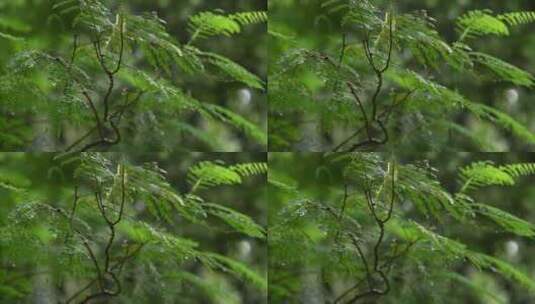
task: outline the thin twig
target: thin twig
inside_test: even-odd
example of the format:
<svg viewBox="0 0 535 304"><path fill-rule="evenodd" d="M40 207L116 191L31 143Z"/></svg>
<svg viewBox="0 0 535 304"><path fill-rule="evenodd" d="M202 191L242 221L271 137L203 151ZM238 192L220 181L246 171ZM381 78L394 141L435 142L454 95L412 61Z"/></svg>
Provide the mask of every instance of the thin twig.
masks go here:
<svg viewBox="0 0 535 304"><path fill-rule="evenodd" d="M93 280L89 282L86 286L79 290L66 300L65 304L68 304L80 295L91 287L97 280L98 279L93 279Z"/></svg>
<svg viewBox="0 0 535 304"><path fill-rule="evenodd" d="M104 267L102 272L95 256L86 242L86 246L90 252L91 257L98 273L98 279L100 290L96 293L88 295L81 303L89 303L91 300L102 297L113 297L119 295L122 291L122 286L118 276L124 264L130 258L140 250L143 245L143 243L133 254L124 256L119 262L114 265L111 265L112 256L111 249L115 240L116 234L115 226L121 221L123 216L126 197L126 175L124 166L120 165L119 170L120 177L121 199L120 208L118 216L113 220L108 216L103 196L102 195L102 188L99 181L95 179L95 184L96 190L94 194L97 206L110 231L108 239L105 246L104 255ZM104 288L104 275L107 275L113 282L115 290L111 291L108 289ZM108 200L113 199L113 187L110 194L106 199ZM76 296L82 293L83 291L76 293ZM120 268L117 273L113 270Z"/></svg>
<svg viewBox="0 0 535 304"><path fill-rule="evenodd" d="M82 93L86 99L92 111L96 121L98 127L98 131L101 139L103 140L104 138L103 126L99 115L95 105L93 101L87 91L83 90Z"/></svg>
<svg viewBox="0 0 535 304"><path fill-rule="evenodd" d="M390 67L394 42L393 41L393 19L391 15L387 15L388 20L389 36L387 56L383 67L379 67L376 62L374 54L370 46L370 38L368 32L362 42L366 58L369 64L375 73L377 78L377 83L373 94L370 101L372 108L372 112L369 118L366 112L362 101L358 95L353 85L349 81L347 84L362 114L364 121L364 128L360 128L334 148L334 151L338 151L350 141L361 133L363 129L366 130L366 140L354 144L346 151L354 151L362 147L373 145L383 145L387 143L389 139L388 131L386 128L386 122L395 105L388 108L378 115L378 98L383 88L384 80L384 74ZM372 128L376 123L383 134L382 139L374 139L372 133ZM411 95L409 94L402 99L402 102ZM383 116L386 116L385 121L382 121Z"/></svg>
<svg viewBox="0 0 535 304"><path fill-rule="evenodd" d="M363 104L358 95L352 83L348 81L347 86L349 87L350 91L359 107L364 119L365 126L367 134L368 140L371 140L371 133L370 124L365 110L363 106Z"/></svg>
<svg viewBox="0 0 535 304"><path fill-rule="evenodd" d="M103 71L108 76L108 86L102 101L102 103L104 108L102 120L93 101L85 89L83 89L82 93L85 97L94 115L99 135L99 139L96 141L85 145L80 151L85 151L98 146L109 146L117 144L121 141L121 134L116 124L111 120L110 111L110 98L115 87L115 74L117 74L121 68L124 55L124 38L124 18L120 15L118 15L118 23L120 35L120 42L119 57L114 68L111 70L107 67L101 44L100 33L92 42L97 59ZM109 123L115 135L113 140L106 138L104 123ZM72 145L67 148L67 152L72 149L88 137L89 137L93 130L91 130L84 135ZM74 54L76 50L74 48L73 53Z"/></svg>
<svg viewBox="0 0 535 304"><path fill-rule="evenodd" d="M99 287L102 291L104 289L103 282L102 271L101 273L100 267L96 258L96 257L93 252L86 239L85 241L84 239L83 243L87 250L94 265L95 269L97 272Z"/></svg>
<svg viewBox="0 0 535 304"><path fill-rule="evenodd" d="M333 151L336 152L340 150L340 149L348 143L354 138L358 136L361 132L365 130L365 126L363 127L362 127L357 130L347 138L334 148Z"/></svg>
<svg viewBox="0 0 535 304"><path fill-rule="evenodd" d="M339 302L353 291L358 289L361 284L366 281L365 279L361 279L351 287L344 292L334 300L333 304L338 304Z"/></svg>
<svg viewBox="0 0 535 304"><path fill-rule="evenodd" d="M66 147L65 151L68 152L70 151L79 144L90 136L94 131L98 129L98 126L96 126L92 128L81 137L73 143L67 148Z"/></svg>
<svg viewBox="0 0 535 304"><path fill-rule="evenodd" d="M366 202L371 214L379 228L379 235L373 248L373 268L370 269L369 264L359 244L358 238L353 234L348 234L351 236L353 244L356 248L360 259L365 269L365 278L368 283L368 290L354 295L346 304L354 303L360 299L371 296L379 296L387 294L391 290L390 281L384 270L383 269L385 265L391 265L397 256L395 255L385 262L380 263L381 254L380 253L381 246L383 243L385 235L385 224L391 219L393 212L394 204L397 197L395 190L395 163L390 163L389 167L391 183L391 191L390 200L386 216L382 218L379 215L377 211L377 205L373 198L372 192L371 188L365 187L364 192ZM358 284L343 292L335 301L336 304L342 299L358 288ZM377 289L373 284L373 275L379 276L383 284L382 289ZM412 246L411 244L406 250Z"/></svg>
<svg viewBox="0 0 535 304"><path fill-rule="evenodd" d="M342 223L343 218L346 207L346 205L348 197L348 187L347 183L345 184L344 185L344 194L342 202L342 205L338 219L338 229L335 236L335 242L338 240Z"/></svg>
<svg viewBox="0 0 535 304"><path fill-rule="evenodd" d="M354 245L365 268L366 274L366 278L368 285L369 288L372 288L372 276L368 262L359 244L359 240L358 239L353 233L349 233L350 236Z"/></svg>
<svg viewBox="0 0 535 304"><path fill-rule="evenodd" d="M343 32L342 37L342 45L340 53L339 62L339 68L342 64L343 60L345 54L347 34L346 32Z"/></svg>
<svg viewBox="0 0 535 304"><path fill-rule="evenodd" d="M73 205L70 216L70 224L71 232L73 229L73 222L79 198L78 191L78 186L75 186L74 188L74 192Z"/></svg>
<svg viewBox="0 0 535 304"><path fill-rule="evenodd" d="M78 47L78 36L76 33L73 37L73 48L70 61L70 66L72 66L75 60L76 54Z"/></svg>

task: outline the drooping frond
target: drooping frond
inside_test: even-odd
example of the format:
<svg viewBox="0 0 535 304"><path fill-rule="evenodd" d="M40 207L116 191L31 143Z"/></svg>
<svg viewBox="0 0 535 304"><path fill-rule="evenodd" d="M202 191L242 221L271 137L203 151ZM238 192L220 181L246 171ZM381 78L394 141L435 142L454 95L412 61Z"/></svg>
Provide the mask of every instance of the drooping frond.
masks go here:
<svg viewBox="0 0 535 304"><path fill-rule="evenodd" d="M266 237L266 233L264 229L260 226L255 223L251 218L243 214L229 208L220 205L208 203L204 203L203 206L206 209L207 213L217 217L233 228L237 231L249 236L262 239Z"/></svg>
<svg viewBox="0 0 535 304"><path fill-rule="evenodd" d="M528 72L521 69L515 66L497 58L490 55L478 52L471 52L470 54L474 60L476 62L485 67L494 73L501 80L510 82L517 85L529 87L533 86L535 83L535 77Z"/></svg>
<svg viewBox="0 0 535 304"><path fill-rule="evenodd" d="M525 273L508 263L502 260L492 256L482 254L478 254L481 259L487 264L484 266L492 271L496 271L508 279L517 282L522 286L529 290L531 293L535 293L535 281L529 277L529 275Z"/></svg>
<svg viewBox="0 0 535 304"><path fill-rule="evenodd" d="M262 89L264 88L264 84L262 80L257 76L253 74L243 67L228 58L218 54L207 52L201 52L200 54L205 62L216 68L216 72L218 72L225 76L230 77L233 81L237 81L245 84L251 87L251 88Z"/></svg>
<svg viewBox="0 0 535 304"><path fill-rule="evenodd" d="M254 124L238 114L231 111L230 110L215 104L209 104L204 106L206 110L218 120L234 127L249 136L257 142L263 145L267 145L267 135Z"/></svg>
<svg viewBox="0 0 535 304"><path fill-rule="evenodd" d="M505 113L499 110L489 106L479 103L466 102L465 104L466 108L480 119L484 119L490 121L494 123L498 126L510 132L514 135L528 143L535 143L535 134L531 131L525 126L521 124L513 118Z"/></svg>
<svg viewBox="0 0 535 304"><path fill-rule="evenodd" d="M240 25L235 21L223 15L218 14L211 12L202 12L198 14L190 17L188 25L189 29L193 36L199 36L197 37L220 35L230 36L239 33L241 30Z"/></svg>
<svg viewBox="0 0 535 304"><path fill-rule="evenodd" d="M478 213L488 218L507 231L517 235L527 237L531 237L535 236L535 225L532 224L509 213L497 208L484 204L474 204L473 206Z"/></svg>
<svg viewBox="0 0 535 304"><path fill-rule="evenodd" d="M198 65L198 60L194 53L183 51L179 44L167 31L165 26L166 22L153 14L144 14L139 16L127 15L125 22L126 37L133 46L138 46L143 52L147 60L155 69L162 70L169 74L171 73L171 67L176 66L189 73L202 71L202 65Z"/></svg>
<svg viewBox="0 0 535 304"><path fill-rule="evenodd" d="M455 216L460 216L462 212L457 208L459 208L451 194L444 189L436 179L431 168L427 168L423 166L408 165L400 168L398 173L399 185L399 190L401 194L412 202L419 211L425 214L430 214L440 219L441 215L441 210L446 210ZM413 190L418 189L418 191Z"/></svg>
<svg viewBox="0 0 535 304"><path fill-rule="evenodd" d="M497 304L505 304L507 303L503 295L500 294L493 290L480 285L481 283L478 284L469 278L454 272L450 272L443 275L451 280L461 284L471 289L477 295L482 298L486 298L491 299Z"/></svg>
<svg viewBox="0 0 535 304"><path fill-rule="evenodd" d="M467 246L460 242L441 235L435 232L430 230L422 225L413 221L393 221L387 226L391 231L400 237L407 240L423 239L431 243L434 249L437 249L444 253L444 259L456 259L463 258L467 253Z"/></svg>
<svg viewBox="0 0 535 304"><path fill-rule="evenodd" d="M426 15L408 14L395 17L396 30L394 38L400 45L408 47L411 51L413 55L420 63L436 68L438 67L438 63L444 60L450 60L449 57L457 54L450 45L441 38L435 28L435 24L436 20Z"/></svg>
<svg viewBox="0 0 535 304"><path fill-rule="evenodd" d="M93 91L93 86L89 80L89 76L84 69L77 67L69 67L66 61L58 57L53 56L47 53L35 50L26 50L15 55L8 63L8 73L0 79L2 86L0 90L0 96L7 96L1 99L0 103L7 108L17 108L18 111L30 113L46 113L55 119L54 123L59 123L63 120L79 123L88 118L87 106L84 102L82 91ZM64 95L59 97L43 94L43 90L55 89L53 88L64 88ZM22 99L33 99L33 103L14 102ZM38 79L46 79L45 85Z"/></svg>
<svg viewBox="0 0 535 304"><path fill-rule="evenodd" d="M176 236L164 231L158 230L151 225L140 221L135 222L131 221L125 221L120 223L119 230L130 238L132 241L148 245L157 246L162 250L169 251L174 257L175 255L177 261L185 261L199 255L197 250L198 244L194 241Z"/></svg>
<svg viewBox="0 0 535 304"><path fill-rule="evenodd" d="M389 78L402 88L407 90L414 91L415 97L413 103L416 103L418 99L418 95L423 94L426 102L411 105L410 102L407 106L407 110L412 110L413 108L417 111L427 108L432 109L437 107L442 110L448 110L462 108L467 101L465 97L458 92L450 89L447 87L431 79L426 78L418 73L410 70L396 70L386 76Z"/></svg>
<svg viewBox="0 0 535 304"><path fill-rule="evenodd" d="M237 261L216 253L204 253L200 258L203 263L209 267L214 269L218 269L223 271L228 272L241 279L247 282L251 283L258 288L262 290L267 290L267 280L247 267L243 264Z"/></svg>

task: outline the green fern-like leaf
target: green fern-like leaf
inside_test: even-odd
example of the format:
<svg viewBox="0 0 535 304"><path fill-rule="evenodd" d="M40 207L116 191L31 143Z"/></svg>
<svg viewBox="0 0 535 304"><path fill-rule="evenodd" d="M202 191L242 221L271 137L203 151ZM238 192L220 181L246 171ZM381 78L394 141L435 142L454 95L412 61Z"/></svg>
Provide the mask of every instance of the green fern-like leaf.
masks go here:
<svg viewBox="0 0 535 304"><path fill-rule="evenodd" d="M467 36L471 37L492 34L500 36L509 36L509 30L506 24L499 18L492 16L492 10L475 10L467 13L463 15L457 19L457 25L462 34L462 38Z"/></svg>
<svg viewBox="0 0 535 304"><path fill-rule="evenodd" d="M220 35L230 36L239 33L241 30L240 26L238 22L226 16L210 12L202 12L198 14L190 17L188 27L195 37L196 34L198 37Z"/></svg>
<svg viewBox="0 0 535 304"><path fill-rule="evenodd" d="M525 273L506 262L502 260L492 256L481 254L479 254L480 258L484 260L488 264L487 267L488 268L494 271L494 270L498 272L506 278L518 282L522 286L528 289L531 293L535 293L535 281L532 279Z"/></svg>
<svg viewBox="0 0 535 304"><path fill-rule="evenodd" d="M250 12L241 12L229 15L228 18L235 20L242 26L251 25L253 24L264 23L268 21L268 17L267 12L263 11L252 11Z"/></svg>
<svg viewBox="0 0 535 304"><path fill-rule="evenodd" d="M512 176L516 178L517 177L533 175L535 175L535 163L515 163L517 164L513 164L503 165L499 168L508 173Z"/></svg>
<svg viewBox="0 0 535 304"><path fill-rule="evenodd" d="M519 283L534 293L535 281L531 279L524 273L507 263L497 258L481 253L472 251L465 245L459 242L437 234L414 222L409 222L401 226L395 225L395 233L407 239L422 238L432 243L438 249L445 254L443 258L447 259L450 258L457 259L461 258L467 260L478 269L487 269L498 272L505 277L511 280Z"/></svg>
<svg viewBox="0 0 535 304"><path fill-rule="evenodd" d="M141 222L123 221L118 227L123 233L136 242L151 245L158 245L165 250L171 252L179 261L188 259L198 255L197 248L198 244L191 240L182 238L157 229L147 223Z"/></svg>
<svg viewBox="0 0 535 304"><path fill-rule="evenodd" d="M479 118L487 120L493 122L498 126L510 132L514 135L528 143L535 143L535 134L526 127L507 114L489 106L482 104L478 103L474 103L466 101L464 104L466 108Z"/></svg>
<svg viewBox="0 0 535 304"><path fill-rule="evenodd" d="M239 115L227 109L214 104L210 104L205 106L209 113L219 120L232 126L240 130L262 145L267 145L267 137L265 133L255 125L246 119Z"/></svg>
<svg viewBox="0 0 535 304"><path fill-rule="evenodd" d="M535 11L522 11L520 12L513 12L501 14L496 17L501 20L502 20L508 24L510 26L516 26L535 22Z"/></svg>
<svg viewBox="0 0 535 304"><path fill-rule="evenodd" d="M265 230L254 222L251 218L243 214L226 207L216 204L206 203L202 205L206 208L208 213L219 218L227 224L242 233L255 238L265 238L266 234Z"/></svg>
<svg viewBox="0 0 535 304"><path fill-rule="evenodd" d="M267 280L241 263L237 261L222 255L215 253L204 253L201 259L208 267L218 269L229 272L239 278L243 279L244 281L252 283L253 285L262 290L267 290Z"/></svg>
<svg viewBox="0 0 535 304"><path fill-rule="evenodd" d="M231 185L240 184L242 180L241 176L233 170L226 167L223 163L219 162L203 161L190 168L188 172L187 179L190 184L195 188L211 187L219 185Z"/></svg>
<svg viewBox="0 0 535 304"><path fill-rule="evenodd" d="M267 173L267 163L244 163L227 166L222 161L211 162L213 161L204 161L195 165L189 169L187 177L188 182L195 188L211 187L221 185L233 185L242 183L243 179L254 175L261 175Z"/></svg>
<svg viewBox="0 0 535 304"><path fill-rule="evenodd" d="M258 23L262 23L267 21L267 13L262 11L255 11L251 12L242 12L233 14L225 15L215 12L202 12L191 17L190 18L188 24L188 28L192 35L191 41L193 41L197 38L206 38L206 37L219 35L230 36L240 33L242 30L242 26Z"/></svg>
<svg viewBox="0 0 535 304"><path fill-rule="evenodd" d="M477 162L473 163L466 167L460 169L460 177L464 184L461 190L461 192L465 191L469 189L474 189L478 187L492 185L505 185L509 186L514 185L515 182L512 176L505 171L498 167L494 166L492 162L485 161L483 162Z"/></svg>
<svg viewBox="0 0 535 304"><path fill-rule="evenodd" d="M535 163L521 163L498 166L489 161L484 161L482 162L475 162L466 167L460 169L460 178L463 183L463 186L461 192L468 190L472 190L480 187L492 185L511 186L515 184L516 178L524 176L535 175Z"/></svg>
<svg viewBox="0 0 535 304"><path fill-rule="evenodd" d="M493 221L507 231L515 234L521 236L527 237L531 237L535 236L535 225L528 222L497 208L483 204L473 204L479 214L487 217Z"/></svg>
<svg viewBox="0 0 535 304"><path fill-rule="evenodd" d="M263 163L258 162L254 163L243 163L230 166L229 169L230 169L236 172L241 176L243 177L247 177L255 175L261 175L266 174L268 170L268 166L267 163Z"/></svg>
<svg viewBox="0 0 535 304"><path fill-rule="evenodd" d="M480 64L489 69L497 75L501 80L508 81L517 85L529 87L533 86L535 83L535 77L528 72L521 69L499 59L490 55L478 52L473 52L469 54L473 57L474 61Z"/></svg>
<svg viewBox="0 0 535 304"><path fill-rule="evenodd" d="M260 89L264 89L264 84L262 80L257 76L253 74L240 65L229 59L225 57L218 54L207 52L201 52L202 57L205 62L216 68L218 72L231 78L232 80L240 82L245 84L252 88Z"/></svg>
<svg viewBox="0 0 535 304"><path fill-rule="evenodd" d="M322 6L329 10L327 11L332 14L342 12L343 14L342 24L347 25L351 24L360 27L368 29L374 29L382 24L382 20L377 16L378 12L377 8L368 0L359 1L345 0L330 0L326 1L323 1Z"/></svg>

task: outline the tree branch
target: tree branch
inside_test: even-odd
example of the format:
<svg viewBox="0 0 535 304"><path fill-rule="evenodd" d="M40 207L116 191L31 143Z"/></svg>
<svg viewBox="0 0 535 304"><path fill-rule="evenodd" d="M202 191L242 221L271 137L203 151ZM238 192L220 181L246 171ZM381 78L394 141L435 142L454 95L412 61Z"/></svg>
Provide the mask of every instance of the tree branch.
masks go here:
<svg viewBox="0 0 535 304"><path fill-rule="evenodd" d="M104 249L104 268L101 270L100 266L93 252L85 240L84 243L89 252L98 275L96 279L90 282L89 284L69 298L68 303L88 289L96 280L99 284L99 291L89 295L80 303L88 303L94 299L102 297L111 297L119 295L122 291L122 286L118 276L122 270L123 265L131 258L139 252L144 244L142 244L133 252L124 256L115 264L111 266L112 254L111 250L116 236L116 231L115 226L121 222L123 216L126 198L126 173L123 165L119 165L120 183L120 208L117 217L113 220L108 216L102 194L102 189L99 182L96 180L96 190L94 194L97 206L110 231L110 233ZM113 281L113 285L116 289L112 291L104 287L104 280L106 276ZM107 199L113 199L113 186L111 191Z"/></svg>
<svg viewBox="0 0 535 304"><path fill-rule="evenodd" d="M371 188L367 187L364 189L364 193L367 205L379 229L379 235L373 248L373 268L370 269L369 264L359 244L358 238L354 234L350 233L353 245L356 247L359 257L365 269L365 278L368 283L368 290L354 295L346 304L354 303L360 299L371 296L379 296L387 294L391 288L389 278L383 270L383 266L392 264L395 257L391 257L387 262L380 263L381 254L380 252L385 236L385 225L392 217L394 204L397 197L395 190L395 164L391 163L389 166L391 186L391 191L389 204L385 218L380 217L377 211L377 205L373 198L372 192ZM358 282L356 285L347 290L334 301L337 303L353 291L358 289ZM381 289L377 289L373 283L373 275L380 277L383 285Z"/></svg>
<svg viewBox="0 0 535 304"><path fill-rule="evenodd" d="M369 33L366 33L366 36L362 43L367 61L376 75L377 81L374 92L370 100L372 107L372 112L370 117L368 118L362 102L356 93L355 87L348 82L348 86L352 95L355 99L363 116L367 138L366 140L357 143L350 147L349 151L354 151L362 147L372 145L382 145L387 143L389 139L388 132L385 125L385 121L381 120L382 114L378 115L378 98L383 88L384 80L384 74L389 68L391 63L393 47L393 20L392 16L387 14L387 19L389 32L388 39L388 48L385 62L383 67L379 67L375 59L375 57L370 46L370 41ZM360 133L362 129L359 129L340 144L334 148L337 151ZM383 134L383 138L379 140L374 138L372 132L372 128L376 123ZM386 109L383 113L388 111L387 117L392 109Z"/></svg>
<svg viewBox="0 0 535 304"><path fill-rule="evenodd" d="M354 98L360 109L361 113L363 116L365 124L365 128L367 133L368 140L371 140L372 136L371 134L370 125L366 112L360 99L352 83L348 81L347 83L346 83L349 88L351 93L354 97Z"/></svg>

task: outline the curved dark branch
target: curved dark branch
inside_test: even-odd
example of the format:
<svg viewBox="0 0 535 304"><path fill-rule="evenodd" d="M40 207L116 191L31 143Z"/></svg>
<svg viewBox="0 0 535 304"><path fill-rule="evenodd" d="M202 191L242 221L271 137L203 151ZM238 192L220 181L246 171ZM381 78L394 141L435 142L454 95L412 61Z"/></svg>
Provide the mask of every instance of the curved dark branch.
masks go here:
<svg viewBox="0 0 535 304"><path fill-rule="evenodd" d="M368 139L369 140L371 140L372 136L370 127L370 123L367 116L366 112L363 106L363 104L355 89L354 85L350 82L349 81L346 83L350 90L350 91L354 98L359 108L364 119L365 127Z"/></svg>
<svg viewBox="0 0 535 304"><path fill-rule="evenodd" d="M89 295L80 303L88 303L95 299L103 297L111 297L118 296L122 291L122 285L119 276L125 263L140 251L144 244L139 245L131 254L127 251L125 255L120 258L116 263L112 265L112 254L111 250L116 237L116 230L115 226L120 223L123 217L126 198L126 174L124 166L119 165L120 185L120 208L117 217L113 220L108 216L102 193L103 189L97 180L95 185L96 189L94 194L97 206L110 231L104 250L104 266L102 270L95 255L85 239L84 244L88 251L98 274L96 278L83 288L70 297L67 303L73 300L91 287L94 282L98 282L99 286L98 292ZM114 289L110 290L104 286L104 279L112 280ZM107 198L112 201L113 197L111 192ZM77 191L75 196L77 198Z"/></svg>
<svg viewBox="0 0 535 304"><path fill-rule="evenodd" d="M387 143L389 138L388 132L385 125L387 120L383 121L383 116L387 116L388 117L393 108L393 107L386 108L382 113L378 115L378 99L380 94L383 89L384 81L384 74L389 68L391 64L393 47L394 46L393 35L393 19L391 15L388 15L388 49L386 55L386 59L383 67L379 67L375 59L375 56L370 45L370 40L369 33L366 33L366 37L362 42L366 58L370 66L376 75L377 81L374 92L370 100L372 111L371 115L369 118L364 109L362 101L356 93L355 87L348 82L351 93L356 101L363 116L365 129L367 134L366 140L357 143L350 147L347 151L353 151L366 146L379 145L383 145ZM372 132L372 127L376 123L383 134L383 139L374 139ZM337 151L351 140L360 134L361 129L359 129L340 144L334 149ZM386 115L383 115L386 111Z"/></svg>
<svg viewBox="0 0 535 304"><path fill-rule="evenodd" d="M395 189L395 173L396 168L394 163L390 163L389 167L391 187L390 198L386 215L382 219L377 209L377 202L374 201L372 190L371 188L364 188L364 194L366 203L371 214L379 229L379 235L373 247L373 267L371 267L359 243L359 239L352 233L349 233L353 244L357 250L359 258L365 269L365 279L368 283L368 289L360 293L356 294L345 304L354 303L363 298L374 296L379 296L386 295L391 290L390 281L384 270L384 266L390 266L397 257L397 253L390 257L387 261L381 262L381 248L383 244L385 236L385 225L392 217L394 204L397 197ZM334 303L338 303L352 292L357 290L361 280L356 284L344 292L336 299ZM379 278L383 285L377 288L373 278ZM406 253L412 244L410 244L402 254Z"/></svg>

